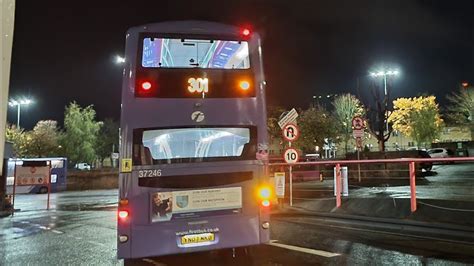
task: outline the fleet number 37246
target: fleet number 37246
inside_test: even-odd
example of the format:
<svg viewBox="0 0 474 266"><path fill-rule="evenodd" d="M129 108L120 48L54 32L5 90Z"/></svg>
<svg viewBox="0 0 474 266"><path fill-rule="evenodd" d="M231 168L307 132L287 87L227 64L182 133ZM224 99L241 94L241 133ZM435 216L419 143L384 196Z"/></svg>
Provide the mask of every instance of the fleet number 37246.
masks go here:
<svg viewBox="0 0 474 266"><path fill-rule="evenodd" d="M138 173L138 177L157 177L162 175L162 170L160 169L156 169L152 170L139 170Z"/></svg>

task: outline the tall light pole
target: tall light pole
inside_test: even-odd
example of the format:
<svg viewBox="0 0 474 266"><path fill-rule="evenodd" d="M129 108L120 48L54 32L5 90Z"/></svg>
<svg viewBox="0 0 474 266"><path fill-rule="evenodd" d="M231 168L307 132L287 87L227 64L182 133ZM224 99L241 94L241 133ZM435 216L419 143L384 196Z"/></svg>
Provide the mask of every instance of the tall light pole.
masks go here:
<svg viewBox="0 0 474 266"><path fill-rule="evenodd" d="M17 107L17 128L20 128L20 119L21 105L28 105L32 103L33 103L33 101L29 99L22 99L20 100L10 100L9 102L9 106L12 107Z"/></svg>
<svg viewBox="0 0 474 266"><path fill-rule="evenodd" d="M384 94L386 98L387 96L387 76L395 76L399 75L399 71L397 70L387 70L389 71L385 71L371 72L370 75L375 78L378 77L383 77L384 87Z"/></svg>
<svg viewBox="0 0 474 266"><path fill-rule="evenodd" d="M385 109L388 113L388 101L387 96L388 98L387 87L387 77L391 76L395 76L399 75L400 72L397 70L384 70L376 72L372 72L371 71L370 76L374 78L383 77L385 104ZM388 123L387 119L385 121L386 127L387 133L388 131Z"/></svg>

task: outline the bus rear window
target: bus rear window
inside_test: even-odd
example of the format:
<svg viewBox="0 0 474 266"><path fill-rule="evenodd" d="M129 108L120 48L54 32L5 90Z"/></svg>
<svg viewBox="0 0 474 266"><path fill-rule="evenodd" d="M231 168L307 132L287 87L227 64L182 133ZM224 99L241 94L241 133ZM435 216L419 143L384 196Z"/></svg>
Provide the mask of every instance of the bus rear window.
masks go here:
<svg viewBox="0 0 474 266"><path fill-rule="evenodd" d="M213 40L195 39L181 39L159 38L143 38L142 67L147 68L188 68L221 69L250 69L250 64L248 43L244 41Z"/></svg>
<svg viewBox="0 0 474 266"><path fill-rule="evenodd" d="M134 158L140 164L145 164L171 162L190 162L209 161L224 160L247 159L255 158L255 146L256 132L253 128L231 127L207 127L205 128L186 128L164 129L140 130L134 134L135 142Z"/></svg>

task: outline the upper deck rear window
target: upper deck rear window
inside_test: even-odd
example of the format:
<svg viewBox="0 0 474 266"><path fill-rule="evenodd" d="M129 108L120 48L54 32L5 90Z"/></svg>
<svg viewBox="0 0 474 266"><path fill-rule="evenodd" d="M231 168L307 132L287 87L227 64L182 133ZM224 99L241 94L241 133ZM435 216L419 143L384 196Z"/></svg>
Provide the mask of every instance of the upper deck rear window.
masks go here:
<svg viewBox="0 0 474 266"><path fill-rule="evenodd" d="M193 68L216 69L250 69L250 64L248 43L244 41L214 40L194 39L150 38L144 38L143 42L142 67L147 68Z"/></svg>

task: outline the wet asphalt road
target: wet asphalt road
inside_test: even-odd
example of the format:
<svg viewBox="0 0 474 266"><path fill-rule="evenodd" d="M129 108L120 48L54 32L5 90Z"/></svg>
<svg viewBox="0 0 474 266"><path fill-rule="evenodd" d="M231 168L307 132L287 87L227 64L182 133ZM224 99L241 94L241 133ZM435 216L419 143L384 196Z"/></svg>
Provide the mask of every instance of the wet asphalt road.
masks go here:
<svg viewBox="0 0 474 266"><path fill-rule="evenodd" d="M313 218L289 217L275 217L272 221L272 239L277 240L273 245L264 245L247 249L249 256L244 256L244 250L238 250L234 259L230 251L208 252L146 259L134 261L133 265L292 265L351 265L355 264L388 265L404 264L409 265L461 265L474 263L474 249L472 245L417 238L368 230L355 230L331 222ZM12 217L0 218L0 265L121 265L125 262L116 259L116 216L117 190L69 192L51 194L51 210L46 211L46 195L19 195L14 206L20 210Z"/></svg>

